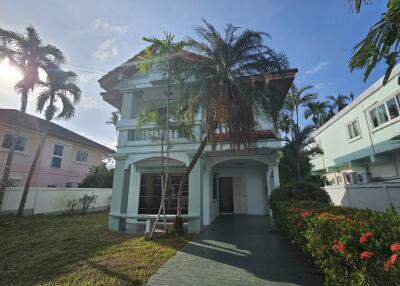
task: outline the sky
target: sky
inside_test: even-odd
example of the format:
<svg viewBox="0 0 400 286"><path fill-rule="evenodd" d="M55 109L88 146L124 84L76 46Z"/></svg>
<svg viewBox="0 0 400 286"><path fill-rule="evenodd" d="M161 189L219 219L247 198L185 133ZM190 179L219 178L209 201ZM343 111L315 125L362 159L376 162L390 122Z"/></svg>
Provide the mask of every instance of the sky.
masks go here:
<svg viewBox="0 0 400 286"><path fill-rule="evenodd" d="M327 1L323 0L218 0L178 0L172 1L160 0L144 1L116 0L112 1L92 0L81 1L75 0L63 1L41 0L32 1L2 0L0 4L0 28L21 32L29 25L33 25L40 35L44 43L51 43L63 51L68 62L65 68L75 71L79 77L78 84L82 90L82 99L77 108L74 118L67 121L54 121L62 126L112 148L116 147L116 134L113 126L105 124L114 108L103 101L100 96L101 89L97 81L104 74L133 56L146 46L142 39L143 35L161 37L164 31L172 32L178 41L188 36L196 38L194 28L202 24L202 18L213 24L221 31L228 22L237 26L269 33L272 37L264 42L271 47L287 55L291 66L299 69L295 82L299 86L312 84L321 99L329 95L346 94L353 92L356 96L383 75L385 68L381 64L373 71L368 80L364 83L362 71L350 72L348 66L353 47L365 36L370 28L385 10L386 1L373 1L373 5L365 6L359 15L350 11L348 0ZM17 78L12 70L2 67L0 71L0 108L19 108L20 100L13 87ZM28 113L40 116L35 110L35 94L29 98ZM302 124L308 123L302 119Z"/></svg>

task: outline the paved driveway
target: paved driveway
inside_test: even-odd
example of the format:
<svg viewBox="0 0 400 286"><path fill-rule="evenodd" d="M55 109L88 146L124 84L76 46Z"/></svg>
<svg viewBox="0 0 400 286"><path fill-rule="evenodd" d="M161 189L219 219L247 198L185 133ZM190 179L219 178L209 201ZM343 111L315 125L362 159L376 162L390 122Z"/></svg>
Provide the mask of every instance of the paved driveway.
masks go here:
<svg viewBox="0 0 400 286"><path fill-rule="evenodd" d="M305 285L309 286L322 285L321 279L315 272L310 264L295 247L285 238L279 235L273 227L271 219L265 216L231 215L221 215L206 230L199 234L171 259L148 281L148 285L227 285L231 286L238 285Z"/></svg>

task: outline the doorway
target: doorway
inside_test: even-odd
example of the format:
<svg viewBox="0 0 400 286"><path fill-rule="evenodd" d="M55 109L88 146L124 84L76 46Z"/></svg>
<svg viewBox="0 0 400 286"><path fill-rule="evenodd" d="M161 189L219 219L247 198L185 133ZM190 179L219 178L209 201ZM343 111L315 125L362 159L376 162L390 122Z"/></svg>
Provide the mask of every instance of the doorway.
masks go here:
<svg viewBox="0 0 400 286"><path fill-rule="evenodd" d="M219 177L219 201L220 213L233 213L234 210L233 205L233 182L232 177Z"/></svg>

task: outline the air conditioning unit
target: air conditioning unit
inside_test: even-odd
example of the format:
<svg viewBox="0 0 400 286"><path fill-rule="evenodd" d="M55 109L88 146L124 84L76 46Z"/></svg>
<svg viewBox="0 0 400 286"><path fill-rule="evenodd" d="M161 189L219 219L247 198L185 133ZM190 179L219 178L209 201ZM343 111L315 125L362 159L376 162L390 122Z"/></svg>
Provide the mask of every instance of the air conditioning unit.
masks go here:
<svg viewBox="0 0 400 286"><path fill-rule="evenodd" d="M358 172L357 175L358 184L362 184L371 183L372 181L372 176L370 172Z"/></svg>
<svg viewBox="0 0 400 286"><path fill-rule="evenodd" d="M356 172L343 172L343 176L345 184L348 185L354 184L358 184L358 173Z"/></svg>

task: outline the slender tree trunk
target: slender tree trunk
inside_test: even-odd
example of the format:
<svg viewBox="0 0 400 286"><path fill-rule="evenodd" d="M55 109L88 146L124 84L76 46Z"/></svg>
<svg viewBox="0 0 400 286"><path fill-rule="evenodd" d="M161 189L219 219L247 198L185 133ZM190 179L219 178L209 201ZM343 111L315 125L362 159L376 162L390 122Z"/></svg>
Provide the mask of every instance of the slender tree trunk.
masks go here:
<svg viewBox="0 0 400 286"><path fill-rule="evenodd" d="M1 210L4 198L5 192L8 182L12 163L18 138L21 132L23 119L26 112L26 104L22 104L21 109L21 110L18 115L18 118L14 136L13 135L11 145L10 147L7 158L3 173L1 182L0 187L0 210ZM21 97L26 96L28 95L26 94L22 94Z"/></svg>
<svg viewBox="0 0 400 286"><path fill-rule="evenodd" d="M41 139L33 160L32 163L25 185L21 199L19 207L17 214L18 217L21 217L23 215L26 202L26 201L33 177L36 167L38 161L46 139L49 121L47 120L46 120L43 132L42 133Z"/></svg>

